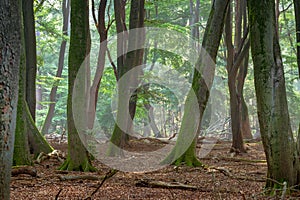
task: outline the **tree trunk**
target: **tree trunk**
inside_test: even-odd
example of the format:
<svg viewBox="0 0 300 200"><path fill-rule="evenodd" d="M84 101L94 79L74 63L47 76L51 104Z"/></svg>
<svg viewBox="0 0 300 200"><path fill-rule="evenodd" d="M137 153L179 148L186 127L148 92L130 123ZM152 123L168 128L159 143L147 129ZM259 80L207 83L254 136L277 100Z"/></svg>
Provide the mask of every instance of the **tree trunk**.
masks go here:
<svg viewBox="0 0 300 200"><path fill-rule="evenodd" d="M32 163L30 156L29 144L28 139L28 131L26 117L25 109L26 103L26 61L25 50L24 45L21 48L20 66L19 71L19 88L17 114L16 126L15 135L14 149L13 158L13 165L31 165ZM21 34L21 38L22 44L23 44L24 44L24 33L22 28Z"/></svg>
<svg viewBox="0 0 300 200"><path fill-rule="evenodd" d="M298 69L299 79L300 77L300 1L298 0L293 0L294 4L295 15L296 27L296 33L297 49L297 61Z"/></svg>
<svg viewBox="0 0 300 200"><path fill-rule="evenodd" d="M21 28L20 23L21 20L20 15L21 14L19 1L10 0L6 1L0 1L0 40L0 106L0 176L0 199L6 200L10 200L10 187L11 167L13 154L14 138L14 134L16 123L16 118L18 95L18 88L20 56L20 48L21 44L20 39L20 32Z"/></svg>
<svg viewBox="0 0 300 200"><path fill-rule="evenodd" d="M19 86L18 103L17 116L15 136L14 150L13 161L13 165L31 165L32 161L30 157L30 153L37 155L42 152L46 153L50 153L53 149L47 142L37 129L33 120L26 101L26 68L27 70L26 63L26 55L24 45L22 45L21 54L20 68L19 73ZM22 44L24 44L24 33L25 32L21 31Z"/></svg>
<svg viewBox="0 0 300 200"><path fill-rule="evenodd" d="M266 186L275 188L280 186L272 180L275 180L281 183L286 181L289 186L299 185L299 159L298 154L291 130L286 95L284 72L283 67L277 33L275 27L275 5L274 0L268 0L264 1L258 0L252 0L248 2L251 46L252 56L254 67L254 76L257 101L257 109L261 134L263 144L266 156L268 167L268 178Z"/></svg>
<svg viewBox="0 0 300 200"><path fill-rule="evenodd" d="M136 108L137 94L136 90L139 82L138 77L142 74L141 67L137 67L143 64L143 47L145 38L144 37L144 31L140 28L143 28L144 24L144 0L134 0L131 2L130 15L129 29L128 42L128 49L132 50L126 53L125 61L123 66L121 66L121 63L118 63L118 75L119 79L118 84L118 101L116 122L114 130L110 141L111 141L107 154L111 156L116 155L120 153L120 149L117 147L122 147L126 141L126 139L132 130L133 128L133 120ZM121 79L130 69L134 73L127 79L128 77ZM134 90L132 93L129 91Z"/></svg>
<svg viewBox="0 0 300 200"><path fill-rule="evenodd" d="M70 42L69 57L68 64L69 62L68 73L68 100L67 104L68 134L68 155L66 160L60 168L61 170L80 171L93 171L96 170L92 167L89 155L80 138L77 130L75 125L73 113L73 92L76 76L79 71L80 67L83 63L90 50L89 18L88 4L88 0L71 0L71 29ZM85 105L79 123L85 126L86 124L86 109ZM86 82L84 82L78 87L86 87ZM76 88L77 90L82 88ZM80 103L79 101L74 103ZM82 94L84 97L85 93Z"/></svg>
<svg viewBox="0 0 300 200"><path fill-rule="evenodd" d="M203 60L203 52L202 50L195 67L192 88L187 97L185 104L184 113L181 126L176 144L174 148L162 163L173 163L177 165L184 163L190 166L197 166L202 165L196 156L196 145L197 137L200 132L200 123L209 97L209 93L213 79L215 70L214 66L205 66L205 60ZM204 35L202 46L205 49L207 53L215 63L218 49L223 31L225 15L230 0L214 0L212 6ZM191 138L194 138L192 142L187 149L185 142ZM200 116L197 114L194 104L199 106ZM197 98L197 102L194 102L192 96L193 92Z"/></svg>
<svg viewBox="0 0 300 200"><path fill-rule="evenodd" d="M51 125L54 114L56 102L56 97L58 86L53 86L50 92L49 100L51 103L49 106L48 112L43 125L42 130L41 129L42 134L47 134ZM70 12L70 0L63 0L62 6L63 18L63 25L62 32L64 36L68 35L69 18ZM61 77L63 69L65 57L65 53L67 41L63 38L62 37L63 41L61 43L59 56L58 67L56 74L56 77Z"/></svg>
<svg viewBox="0 0 300 200"><path fill-rule="evenodd" d="M33 0L22 0L23 19L24 27L25 50L26 60L26 100L31 114L34 121L35 121L36 101L36 78L37 66L36 45L35 24L33 8Z"/></svg>

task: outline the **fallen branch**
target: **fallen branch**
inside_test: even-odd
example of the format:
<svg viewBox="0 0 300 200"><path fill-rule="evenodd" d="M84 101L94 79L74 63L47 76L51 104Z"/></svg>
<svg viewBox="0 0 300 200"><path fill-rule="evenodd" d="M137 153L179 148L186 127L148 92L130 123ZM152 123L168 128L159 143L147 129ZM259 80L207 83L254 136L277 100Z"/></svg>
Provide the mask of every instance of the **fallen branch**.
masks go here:
<svg viewBox="0 0 300 200"><path fill-rule="evenodd" d="M195 186L188 185L177 182L167 183L168 182L159 181L143 180L139 180L135 185L138 187L143 187L158 188L175 189L193 190L196 190L199 189Z"/></svg>
<svg viewBox="0 0 300 200"><path fill-rule="evenodd" d="M37 173L36 169L31 166L15 166L17 167L13 167L11 173L12 176L16 176L20 174L27 174L32 176L33 177L37 177Z"/></svg>
<svg viewBox="0 0 300 200"><path fill-rule="evenodd" d="M204 188L200 188L195 186L183 184L178 182L174 182L170 183L161 181L141 180L137 181L139 182L136 182L135 186L140 187L158 188L167 189L175 189L190 190L194 191L196 190L202 192L211 192L230 193L239 193L239 191L223 189L221 188L217 190L216 189Z"/></svg>
<svg viewBox="0 0 300 200"><path fill-rule="evenodd" d="M68 176L58 175L58 178L62 181L77 180L102 180L104 177L95 176L91 175L70 175Z"/></svg>
<svg viewBox="0 0 300 200"><path fill-rule="evenodd" d="M253 160L244 158L230 157L226 157L222 156L218 157L217 156L215 157L205 157L200 159L205 160L212 160L210 159L217 160L222 160L236 162L241 162L256 163L261 163L265 164L268 162L265 160Z"/></svg>
<svg viewBox="0 0 300 200"><path fill-rule="evenodd" d="M93 193L84 199L85 200L91 200L93 195L101 188L105 181L115 175L118 171L118 170L113 169L111 170L105 175L103 179L99 185L94 191Z"/></svg>
<svg viewBox="0 0 300 200"><path fill-rule="evenodd" d="M219 167L209 167L208 170L215 170L220 172L226 176L227 176L233 179L244 180L251 181L260 182L264 182L267 180L263 178L256 178L244 176L240 176L232 174L228 169Z"/></svg>

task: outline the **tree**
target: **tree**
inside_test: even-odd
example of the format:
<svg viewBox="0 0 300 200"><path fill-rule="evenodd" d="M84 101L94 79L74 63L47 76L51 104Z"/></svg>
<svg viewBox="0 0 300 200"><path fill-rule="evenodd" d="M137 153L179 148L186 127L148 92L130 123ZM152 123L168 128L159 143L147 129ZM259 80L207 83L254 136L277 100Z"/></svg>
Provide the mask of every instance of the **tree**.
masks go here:
<svg viewBox="0 0 300 200"><path fill-rule="evenodd" d="M243 87L246 75L247 69L248 58L249 52L249 42L247 38L248 34L247 25L247 20L244 21L244 27L243 24L243 19L247 18L245 11L246 9L246 1L235 1L235 15L234 42L233 39L233 30L232 26L233 22L232 17L232 8L231 4L228 9L225 25L225 41L227 49L227 65L226 67L228 75L228 85L230 96L230 106L231 122L232 136L233 138L231 151L236 152L246 152L243 142L243 136L248 138L246 139L252 139L251 134L247 109L243 94Z"/></svg>
<svg viewBox="0 0 300 200"><path fill-rule="evenodd" d="M286 97L285 80L282 60L278 38L278 33L275 26L275 4L274 0L268 0L264 1L258 0L250 0L248 4L250 31L251 49L254 68L255 88L257 100L257 109L261 135L268 166L268 177L266 186L275 188L281 186L272 180L282 183L286 181L289 186L299 185L299 156L296 147L291 129L287 101Z"/></svg>
<svg viewBox="0 0 300 200"><path fill-rule="evenodd" d="M124 16L119 13L115 12L116 19L116 23L122 23L117 25L118 39L118 58L117 62L118 68L118 79L120 80L124 75L135 67L142 65L143 61L143 55L144 33L142 29L144 25L144 0L131 0L130 15L129 28L128 39L128 43L124 49L124 45L125 39L124 34L128 34L123 30L126 30L125 26L122 20ZM111 139L111 144L108 149L108 155L113 156L121 153L115 147L122 147L126 141L126 134L129 134L132 129L133 124L132 121L134 117L135 113L137 97L137 93L136 89L138 85L138 77L143 73L138 70L134 70L134 75L128 80L123 80L118 82L118 101L116 122L113 133ZM122 4L121 1L115 1L115 7ZM132 88L134 88L134 92L128 96L128 92ZM125 54L124 53L127 48L132 50ZM131 119L128 118L129 115Z"/></svg>
<svg viewBox="0 0 300 200"><path fill-rule="evenodd" d="M196 156L196 145L198 136L200 132L200 124L209 96L210 87L209 83L212 82L214 74L214 66L205 66L205 60L201 58L205 55L200 55L197 62L195 67L193 81L191 90L187 97L185 104L184 113L181 126L176 144L172 151L166 158L162 163L174 163L175 165L179 165L183 163L189 166L199 166L203 164L199 161ZM213 0L211 10L203 39L202 48L206 50L207 53L215 63L219 45L221 38L223 30L226 12L230 0ZM191 99L191 92L195 93L197 97L197 105L199 106L200 116L195 113L194 103ZM185 143L187 137L194 137L192 142L189 146L187 150L183 151L182 148L186 146ZM204 77L204 74L200 74L206 71L205 70L209 71L209 77Z"/></svg>
<svg viewBox="0 0 300 200"><path fill-rule="evenodd" d="M37 66L36 43L36 39L35 24L33 6L33 0L22 0L22 9L24 28L25 53L26 61L26 101L28 105L31 115L34 121L35 121L36 99L36 80Z"/></svg>
<svg viewBox="0 0 300 200"><path fill-rule="evenodd" d="M10 196L10 183L11 169L14 139L14 134L16 122L16 117L18 93L18 80L20 56L20 20L20 5L18 1L0 1L0 5L1 9L0 14L0 36L1 37L0 42L0 89L0 169L1 167L0 176L0 199L8 200Z"/></svg>
<svg viewBox="0 0 300 200"><path fill-rule="evenodd" d="M28 69L27 64L28 66L27 57L32 60L31 55L27 56L26 55L33 53L26 48L26 37L24 25L26 24L26 20L23 14L23 22L21 32L22 43L21 56L20 68L19 73L20 77L19 82L19 92L18 103L17 118L14 148L13 165L30 165L32 164L30 156L30 153L32 153L36 156L42 152L46 153L50 153L53 149L41 134L37 128L31 114L26 98L29 97L25 94L27 94L28 81L27 80ZM22 13L27 12L25 11L22 3ZM28 62L30 63L33 61Z"/></svg>
<svg viewBox="0 0 300 200"><path fill-rule="evenodd" d="M71 26L70 43L68 63L69 64L68 73L68 100L67 104L68 134L68 154L67 158L60 168L61 170L80 171L94 171L95 169L91 164L90 157L79 136L78 131L75 125L73 113L73 93L76 76L82 64L85 65L84 59L89 55L90 49L89 14L89 5L87 0L71 0ZM82 111L82 118L79 120L82 120L81 124L86 125L86 107L84 107ZM86 87L86 80L83 80L82 84L78 87ZM81 95L86 95L86 92ZM77 90L83 88L76 88ZM79 91L85 91L84 89Z"/></svg>
<svg viewBox="0 0 300 200"><path fill-rule="evenodd" d="M55 85L51 90L49 98L50 103L49 108L41 131L43 134L47 134L51 125L51 124L54 114L56 103L56 97L58 86ZM62 32L63 36L67 36L68 34L69 19L70 11L70 0L63 0L62 5L63 19L63 23ZM63 69L65 57L65 53L67 41L66 38L63 38L60 48L59 56L58 69L57 67L56 77L61 77Z"/></svg>
<svg viewBox="0 0 300 200"><path fill-rule="evenodd" d="M293 0L294 4L295 15L296 27L296 32L297 48L297 61L299 77L300 79L300 1L294 0Z"/></svg>

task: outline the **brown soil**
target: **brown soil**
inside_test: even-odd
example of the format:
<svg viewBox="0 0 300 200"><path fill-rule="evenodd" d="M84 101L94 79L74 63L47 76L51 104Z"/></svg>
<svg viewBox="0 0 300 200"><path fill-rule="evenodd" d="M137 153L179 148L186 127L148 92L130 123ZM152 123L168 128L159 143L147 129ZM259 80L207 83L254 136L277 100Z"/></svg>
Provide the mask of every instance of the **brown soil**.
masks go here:
<svg viewBox="0 0 300 200"><path fill-rule="evenodd" d="M262 144L259 142L247 143L248 154L233 155L229 153L231 144L228 142L219 142L214 148L207 157L200 159L206 166L202 168L194 168L183 166L177 167L173 166L169 166L157 171L144 173L132 173L118 172L113 176L105 181L98 191L93 195L91 199L157 199L244 199L275 199L281 196L281 191L278 191L277 196L270 197L264 196L263 186L266 175L266 164ZM11 188L11 199L80 199L84 199L92 194L101 183L101 179L97 180L88 180L84 179L70 180L62 180L58 177L67 176L79 176L83 175L102 178L111 170L107 167L98 161L93 161L93 165L100 171L94 173L72 172L62 172L57 170L61 163L58 159L53 158L44 161L40 164L35 164L34 168L37 172L37 177L33 177L29 175L20 175L12 177ZM144 139L130 143L130 150L148 149L150 144L156 148L161 145L159 141L153 140L145 144ZM171 188L157 188L146 184L142 187L145 182L156 182L168 184L180 184L186 186L194 186L194 188L188 189L179 188L175 189ZM65 152L66 150L66 144L60 144L56 143L52 145ZM294 199L298 199L300 195L298 192L287 198Z"/></svg>

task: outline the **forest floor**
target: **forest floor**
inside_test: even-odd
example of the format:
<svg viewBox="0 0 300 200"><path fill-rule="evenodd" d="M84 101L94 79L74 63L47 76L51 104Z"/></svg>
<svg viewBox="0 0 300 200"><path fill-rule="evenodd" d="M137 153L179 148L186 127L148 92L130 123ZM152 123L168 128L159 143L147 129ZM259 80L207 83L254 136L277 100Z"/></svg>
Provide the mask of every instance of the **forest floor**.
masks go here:
<svg viewBox="0 0 300 200"><path fill-rule="evenodd" d="M110 171L110 169L96 160L92 163L99 171L92 173L58 171L57 169L63 161L53 156L30 168L36 175L21 174L12 176L11 189L11 199L19 200L20 199L42 199L97 199L101 200L122 199L181 199L179 200L189 199L280 199L282 191L278 191L276 196L270 197L264 196L264 183L266 176L267 167L261 142L255 142L245 143L248 150L246 154L233 155L228 152L232 143L220 140L206 157L201 159L205 167L194 168L183 166L177 167L173 166L169 166L154 172L138 173L118 172L106 180L100 188L99 186L103 179ZM67 144L51 143L55 148L60 150L65 154L67 150ZM131 148L138 150L146 145L155 145L151 139L152 143L143 144L135 142L136 146L131 146ZM297 192L292 195L283 197L283 199L299 199L300 193Z"/></svg>

